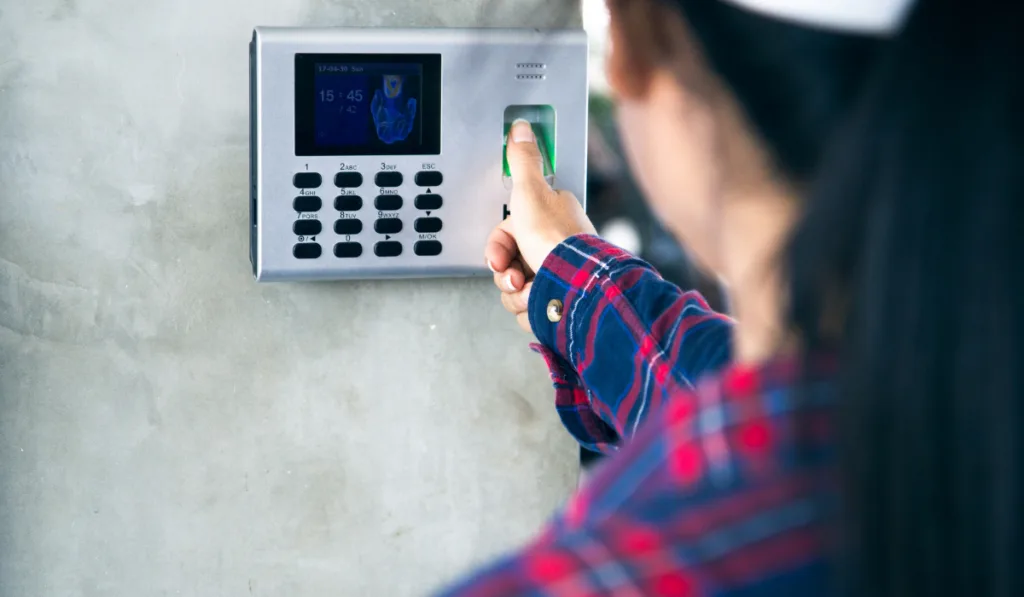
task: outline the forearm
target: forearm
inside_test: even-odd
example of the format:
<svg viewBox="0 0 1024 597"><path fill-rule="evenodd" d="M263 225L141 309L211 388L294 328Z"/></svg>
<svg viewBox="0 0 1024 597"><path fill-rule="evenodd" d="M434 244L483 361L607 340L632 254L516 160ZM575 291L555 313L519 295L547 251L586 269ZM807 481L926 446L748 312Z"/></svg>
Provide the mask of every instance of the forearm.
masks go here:
<svg viewBox="0 0 1024 597"><path fill-rule="evenodd" d="M620 438L632 436L646 416L660 408L666 397L691 387L703 375L720 370L730 359L732 320L713 311L698 292L685 292L662 278L650 265L593 236L581 235L568 240L550 254L534 281L529 308L531 324L556 382L558 409L568 428L585 446L604 451L614 448Z"/></svg>

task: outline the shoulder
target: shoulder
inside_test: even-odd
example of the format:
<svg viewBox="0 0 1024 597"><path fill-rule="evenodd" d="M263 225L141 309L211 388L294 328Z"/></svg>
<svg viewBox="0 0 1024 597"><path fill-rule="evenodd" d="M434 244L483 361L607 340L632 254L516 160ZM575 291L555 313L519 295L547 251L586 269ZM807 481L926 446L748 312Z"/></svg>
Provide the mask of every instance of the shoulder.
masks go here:
<svg viewBox="0 0 1024 597"><path fill-rule="evenodd" d="M832 428L835 388L830 374L804 375L794 361L778 361L754 367L732 366L720 374L704 377L688 390L684 390L671 397L593 478L586 491L600 511L605 504L610 510L622 500L620 479L630 478L629 492L660 494L676 507L700 513L702 506L735 499L747 505L735 511L736 516L825 490L834 464L835 440Z"/></svg>
<svg viewBox="0 0 1024 597"><path fill-rule="evenodd" d="M828 365L817 366L811 371L805 371L796 360L782 359L757 366L732 366L722 373L701 379L688 395L668 403L662 417L662 432L669 438L678 438L670 445L677 462L680 483L703 486L706 490L746 487L783 474L816 468L829 460L833 451L832 412L835 401L835 386Z"/></svg>
<svg viewBox="0 0 1024 597"><path fill-rule="evenodd" d="M568 505L562 529L590 529L629 537L637 529L651 529L665 553L703 585L719 587L724 592L776 583L781 594L822 594L790 591L795 587L826 587L823 564L828 547L829 523L835 508L833 441L830 426L834 390L830 379L803 378L789 364L777 363L755 368L734 367L717 376L708 377L672 400L614 457Z"/></svg>
<svg viewBox="0 0 1024 597"><path fill-rule="evenodd" d="M619 561L628 563L639 585L670 569L695 588L690 594L744 595L749 594L819 595L828 593L831 521L835 511L833 441L830 424L834 390L830 375L804 375L791 363L781 361L752 368L733 366L721 374L704 378L692 388L675 394L609 459L569 502L544 539L567 544L589 558L595 545L614 549Z"/></svg>

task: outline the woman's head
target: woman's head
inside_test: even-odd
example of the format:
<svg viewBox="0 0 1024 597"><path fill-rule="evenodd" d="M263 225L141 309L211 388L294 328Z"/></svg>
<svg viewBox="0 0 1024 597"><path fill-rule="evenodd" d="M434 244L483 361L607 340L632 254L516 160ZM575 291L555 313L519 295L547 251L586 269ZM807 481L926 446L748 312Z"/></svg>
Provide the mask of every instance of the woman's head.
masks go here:
<svg viewBox="0 0 1024 597"><path fill-rule="evenodd" d="M620 128L634 169L658 215L704 265L726 276L722 243L730 225L746 211L781 208L766 204L777 200L796 202L814 173L832 134L851 106L877 46L877 40L861 36L832 34L765 18L721 0L609 0L612 40L607 74L618 99Z"/></svg>
<svg viewBox="0 0 1024 597"><path fill-rule="evenodd" d="M836 554L847 595L1024 595L1024 514L1024 275L1024 80L1023 5L999 0L918 0L892 35L849 34L784 22L738 7L740 0L608 0L613 38L608 71L619 101L623 137L638 178L661 217L707 266L729 273L720 249L736 222L763 202L799 207L790 220L764 217L765 225L783 225L788 240L777 258L787 277L785 317L805 353L838 346L840 408L835 421L840 447L842 505ZM887 4L848 0L851 5Z"/></svg>

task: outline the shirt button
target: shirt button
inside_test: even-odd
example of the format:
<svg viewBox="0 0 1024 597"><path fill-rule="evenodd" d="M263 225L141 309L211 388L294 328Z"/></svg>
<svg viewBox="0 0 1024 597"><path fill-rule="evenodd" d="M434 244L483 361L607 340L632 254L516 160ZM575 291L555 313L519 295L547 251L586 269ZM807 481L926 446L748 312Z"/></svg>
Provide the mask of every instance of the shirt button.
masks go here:
<svg viewBox="0 0 1024 597"><path fill-rule="evenodd" d="M551 299L547 305L546 314L550 322L555 323L559 322L562 318L563 306L563 302L557 299Z"/></svg>

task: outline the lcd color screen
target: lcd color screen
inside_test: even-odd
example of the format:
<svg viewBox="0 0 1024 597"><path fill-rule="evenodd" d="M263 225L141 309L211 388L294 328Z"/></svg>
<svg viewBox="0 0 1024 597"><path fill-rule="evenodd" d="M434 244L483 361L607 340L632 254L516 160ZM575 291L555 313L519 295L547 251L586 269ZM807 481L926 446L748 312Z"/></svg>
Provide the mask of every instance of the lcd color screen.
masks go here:
<svg viewBox="0 0 1024 597"><path fill-rule="evenodd" d="M323 55L304 54L296 56L296 155L436 155L440 153L440 55Z"/></svg>

